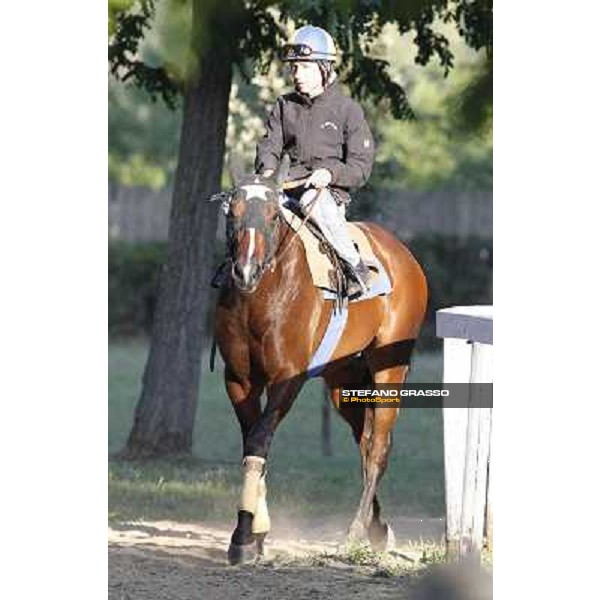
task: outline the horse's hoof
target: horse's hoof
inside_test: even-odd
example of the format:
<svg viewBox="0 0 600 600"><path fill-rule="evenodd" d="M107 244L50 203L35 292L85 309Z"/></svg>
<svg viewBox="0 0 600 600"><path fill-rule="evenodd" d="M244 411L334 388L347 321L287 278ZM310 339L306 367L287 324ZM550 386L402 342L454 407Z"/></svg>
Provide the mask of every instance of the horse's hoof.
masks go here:
<svg viewBox="0 0 600 600"><path fill-rule="evenodd" d="M396 545L396 541L394 532L388 523L374 525L369 528L369 539L372 549L378 552L388 552L394 550Z"/></svg>
<svg viewBox="0 0 600 600"><path fill-rule="evenodd" d="M227 554L229 564L233 566L236 565L252 563L256 560L258 553L254 543L241 545L230 543Z"/></svg>

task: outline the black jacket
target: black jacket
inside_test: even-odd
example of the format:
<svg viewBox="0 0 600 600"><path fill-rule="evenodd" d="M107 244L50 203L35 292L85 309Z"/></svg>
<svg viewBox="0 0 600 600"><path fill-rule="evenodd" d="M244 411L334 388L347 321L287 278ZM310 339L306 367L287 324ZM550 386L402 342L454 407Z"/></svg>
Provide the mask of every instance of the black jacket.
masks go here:
<svg viewBox="0 0 600 600"><path fill-rule="evenodd" d="M342 94L337 80L321 94L313 99L294 91L278 98L266 124L266 133L258 144L255 165L256 172L260 173L267 169L276 169L284 152L289 154L291 161L289 179L299 179L307 177L311 172L319 168L327 168L333 175L331 186L345 203L349 200L348 190L365 184L370 175L374 158L374 141L360 105L352 99Z"/></svg>

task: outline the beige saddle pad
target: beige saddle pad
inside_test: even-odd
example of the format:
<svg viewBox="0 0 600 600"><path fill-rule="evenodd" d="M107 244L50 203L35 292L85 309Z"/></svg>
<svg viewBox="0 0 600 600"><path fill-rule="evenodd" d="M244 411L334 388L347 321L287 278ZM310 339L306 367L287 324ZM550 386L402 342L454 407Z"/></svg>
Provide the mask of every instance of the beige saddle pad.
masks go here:
<svg viewBox="0 0 600 600"><path fill-rule="evenodd" d="M304 246L313 282L316 287L334 291L334 287L332 283L333 266L327 255L320 250L319 241L305 225L301 227L302 219L285 207L281 207L284 217L288 223L298 234ZM369 240L363 231L356 225L352 223L347 223L348 229L352 240L358 248L359 253L363 261L370 267L372 284L377 284L379 277L386 277L382 272L381 264L373 252Z"/></svg>

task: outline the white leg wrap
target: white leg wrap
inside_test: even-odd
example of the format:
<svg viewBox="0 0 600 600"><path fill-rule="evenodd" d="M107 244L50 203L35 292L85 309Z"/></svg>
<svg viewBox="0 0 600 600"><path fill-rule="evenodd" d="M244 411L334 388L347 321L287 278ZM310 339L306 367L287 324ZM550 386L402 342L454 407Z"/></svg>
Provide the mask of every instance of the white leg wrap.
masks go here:
<svg viewBox="0 0 600 600"><path fill-rule="evenodd" d="M267 492L266 483L266 477L264 474L259 481L258 492L258 499L252 525L252 533L266 533L270 531L270 519L267 506L266 496Z"/></svg>
<svg viewBox="0 0 600 600"><path fill-rule="evenodd" d="M242 462L244 475L243 484L239 507L239 510L244 510L256 515L259 496L260 481L264 471L265 459L261 457L251 456L246 456Z"/></svg>

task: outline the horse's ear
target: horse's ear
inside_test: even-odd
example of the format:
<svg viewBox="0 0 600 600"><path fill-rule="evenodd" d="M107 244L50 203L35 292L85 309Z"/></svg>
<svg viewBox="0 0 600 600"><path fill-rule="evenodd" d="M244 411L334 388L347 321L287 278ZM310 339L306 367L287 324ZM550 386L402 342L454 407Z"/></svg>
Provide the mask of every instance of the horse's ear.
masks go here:
<svg viewBox="0 0 600 600"><path fill-rule="evenodd" d="M290 163L290 157L286 152L282 157L275 175L276 184L278 189L281 189L282 185L287 179L289 173Z"/></svg>
<svg viewBox="0 0 600 600"><path fill-rule="evenodd" d="M234 154L230 154L227 163L229 173L232 184L233 187L237 187L238 183L243 178L244 174L241 157Z"/></svg>

